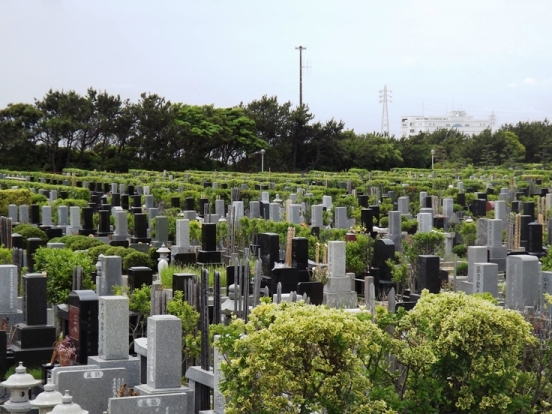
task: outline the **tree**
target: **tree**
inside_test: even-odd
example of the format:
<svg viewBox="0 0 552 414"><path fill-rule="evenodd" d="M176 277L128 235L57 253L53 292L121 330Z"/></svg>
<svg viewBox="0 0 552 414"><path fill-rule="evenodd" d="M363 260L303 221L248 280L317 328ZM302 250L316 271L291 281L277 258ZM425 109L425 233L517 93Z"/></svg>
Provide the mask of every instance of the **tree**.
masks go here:
<svg viewBox="0 0 552 414"><path fill-rule="evenodd" d="M369 314L354 315L338 310L297 303L279 305L265 304L255 307L247 324L235 319L224 332L217 344L226 357L226 362L222 364L224 379L221 384L221 390L229 400L225 411L230 414L243 413L302 413L325 412L329 414L356 413L389 413L393 412L381 397L383 391L393 387L386 376L387 362L385 356L393 341L371 321Z"/></svg>
<svg viewBox="0 0 552 414"><path fill-rule="evenodd" d="M33 156L34 150L33 139L36 132L37 125L43 114L32 105L19 103L21 104L10 104L4 109L0 111L0 153L3 154L1 163L4 167L13 166L29 166L34 164L35 160Z"/></svg>

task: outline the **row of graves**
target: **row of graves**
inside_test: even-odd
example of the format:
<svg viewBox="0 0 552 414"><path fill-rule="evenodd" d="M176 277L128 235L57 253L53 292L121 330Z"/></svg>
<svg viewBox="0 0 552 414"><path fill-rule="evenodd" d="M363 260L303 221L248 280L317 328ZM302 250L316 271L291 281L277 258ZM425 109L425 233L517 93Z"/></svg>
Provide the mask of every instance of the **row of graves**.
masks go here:
<svg viewBox="0 0 552 414"><path fill-rule="evenodd" d="M388 309L393 312L399 307L412 310L423 289L439 294L445 282L467 294L488 292L499 300L500 306L521 311L547 312L543 294L552 292L552 272L541 271L539 258L546 254L543 244L543 231L552 202L548 189L539 189L539 201L522 203L519 199L530 192L518 192L514 186L500 189L498 201L488 202L486 196L495 190L477 194L474 202L466 207L466 193L474 191L457 181L457 199L419 194L418 232L445 231L444 258L434 255L419 255L417 277L414 284L401 295L396 295L388 260L402 250L406 234L401 229L402 215L411 218L409 197L386 193L395 207L388 215L388 228L380 227L379 205L368 206L369 197L383 198L379 188L371 188L364 194L350 189L361 205L361 225L373 240L373 255L370 266L362 276L346 271L346 241L333 241L315 247L315 257L308 257L308 239L296 236L291 226L283 246L277 233L261 233L251 248L240 252L231 244L241 216L277 221L285 214L289 223L303 223L306 209L310 207L310 227L314 235L322 228L324 211L333 209L333 226L347 229L354 224L345 207L332 208L332 196L325 196L321 205L295 204L294 194L287 200L269 200L269 194L260 188L260 199L245 205L239 199L239 189L232 189L232 201L228 207L219 199L213 208L206 202L197 209L188 200L176 225L176 238L171 244L168 238L168 222L144 185L135 196L133 188L113 184L94 193L93 202L86 208L59 206L57 225L52 223L50 206L9 206L9 217L0 217L0 242L13 250L13 265L0 265L0 318L13 326L0 332L0 377L12 365L21 362L14 375L2 384L11 397L3 406L8 412L24 412L40 405L41 395L55 396L60 404L76 404L91 413L152 413L176 411L182 413L223 413L225 402L219 388L221 355L209 343L209 325L227 322L232 316L246 319L264 295L276 302L299 300L359 312L359 296L369 312L375 313L376 299L386 299ZM28 222L49 231L48 235L69 234L94 235L109 244L139 249L151 243L159 248L160 260L158 270L139 267L122 274L121 257L101 255L95 274L87 275L75 268L72 291L66 304L47 305L45 275L34 272L32 253L45 242L30 238L24 246L19 236L12 233L14 223ZM167 314L167 303L177 291L181 291L185 300L196 308L201 317L195 331L201 338L201 352L197 360L183 364L181 319ZM460 236L450 230L463 220L475 220L477 228L476 245L468 248L468 276L462 277L443 270L453 257L452 250ZM140 287L145 284L151 287L151 311L143 335L135 334L127 296L112 296L114 286ZM173 273L172 289L163 288L157 272L170 261L202 266L201 276L185 273ZM52 364L52 356L64 341L65 347L74 350L67 367ZM221 275L215 271L213 288L208 287L209 272L203 265L226 263L226 286L221 286ZM229 242L224 250L216 241L216 226L221 219L229 223ZM190 220L202 220L200 247L190 242ZM42 366L43 380L33 383L25 373L25 367ZM92 277L96 284L96 291L80 289L83 277ZM312 272L327 271L328 278L325 284L312 280ZM134 234L128 234L128 211L133 212ZM94 229L92 215L96 210L100 215L99 227ZM156 221L155 239L151 240L149 232L153 217ZM453 213L454 203L466 208L465 212ZM46 243L47 249L64 247L59 243ZM506 297L498 290L505 279ZM116 218L114 228L108 224L111 214ZM485 218L488 210L494 210L494 219ZM111 192L111 204L105 204L107 191ZM255 268L250 270L250 257L254 258ZM187 386L181 386L183 376L187 377ZM20 274L25 265L29 273Z"/></svg>

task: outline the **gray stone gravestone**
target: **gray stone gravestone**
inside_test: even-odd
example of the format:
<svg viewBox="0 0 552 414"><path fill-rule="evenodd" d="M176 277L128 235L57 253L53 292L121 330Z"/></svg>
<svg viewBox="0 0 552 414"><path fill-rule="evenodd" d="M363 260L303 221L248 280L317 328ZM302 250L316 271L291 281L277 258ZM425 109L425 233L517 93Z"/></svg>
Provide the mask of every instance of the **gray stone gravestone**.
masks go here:
<svg viewBox="0 0 552 414"><path fill-rule="evenodd" d="M536 310L540 302L540 294L539 296L541 278L540 271L540 262L536 256L524 255L511 255L507 257L506 266L506 308L524 311L527 306Z"/></svg>
<svg viewBox="0 0 552 414"><path fill-rule="evenodd" d="M125 368L107 368L105 369L88 369L69 371L62 371L57 374L56 390L62 392L66 389L73 396L73 400L86 410L91 414L102 414L107 410L109 398L116 397L118 391L122 386L128 382L128 376Z"/></svg>
<svg viewBox="0 0 552 414"><path fill-rule="evenodd" d="M127 385L131 387L140 384L140 358L129 356L129 301L127 297L119 296L100 296L99 301L98 324L98 356L88 356L88 364L99 366L101 368L126 368L128 375L128 381Z"/></svg>

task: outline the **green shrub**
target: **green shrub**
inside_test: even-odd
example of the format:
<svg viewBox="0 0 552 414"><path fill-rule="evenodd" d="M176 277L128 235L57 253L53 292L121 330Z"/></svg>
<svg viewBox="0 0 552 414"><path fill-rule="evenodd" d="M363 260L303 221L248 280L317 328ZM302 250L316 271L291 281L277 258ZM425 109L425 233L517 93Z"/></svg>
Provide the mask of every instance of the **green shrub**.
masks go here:
<svg viewBox="0 0 552 414"><path fill-rule="evenodd" d="M452 250L453 253L460 257L466 257L467 251L467 246L463 244L459 244L459 245L454 246Z"/></svg>
<svg viewBox="0 0 552 414"><path fill-rule="evenodd" d="M122 258L123 271L127 272L129 268L137 266L143 266L153 268L155 264L148 254L137 251L129 248L130 252Z"/></svg>
<svg viewBox="0 0 552 414"><path fill-rule="evenodd" d="M26 189L16 189L12 190L0 190L0 216L8 216L8 207L10 204L14 204L18 206L23 205L30 205L32 200L32 194L30 190Z"/></svg>
<svg viewBox="0 0 552 414"><path fill-rule="evenodd" d="M11 249L4 248L0 247L0 264L4 265L7 264L13 264L12 251Z"/></svg>
<svg viewBox="0 0 552 414"><path fill-rule="evenodd" d="M371 321L371 315L364 313L354 315L334 309L297 303L280 305L262 304L254 308L247 324L235 318L227 328L219 328L222 334L217 345L226 356L226 361L220 365L225 376L220 385L223 393L228 399L226 409L228 413L300 413L325 412L329 414L391 413L389 402L397 398L389 376L382 375L381 367L386 363L386 356L394 341Z"/></svg>
<svg viewBox="0 0 552 414"><path fill-rule="evenodd" d="M83 274L82 289L94 289L94 285L89 275L95 268L88 254L84 252L74 252L68 248L58 249L51 249L42 247L38 249L34 256L36 272L46 272L47 278L47 293L48 303L61 304L67 302L68 295L72 288L72 281L73 269L77 266L83 267Z"/></svg>
<svg viewBox="0 0 552 414"><path fill-rule="evenodd" d="M394 334L405 343L397 358L409 369L406 381L405 412L414 413L508 413L531 412L521 408L529 403L527 396L520 394L519 389L527 379L525 373L518 369L526 348L536 343L531 326L520 313L503 309L484 299L462 293L445 292L438 294L429 294L425 291L413 310L407 313L400 321Z"/></svg>
<svg viewBox="0 0 552 414"><path fill-rule="evenodd" d="M456 267L456 274L459 276L467 276L468 272L468 263L464 262L460 262L462 263L458 263Z"/></svg>
<svg viewBox="0 0 552 414"><path fill-rule="evenodd" d="M75 251L80 250L87 250L93 247L101 246L106 244L100 240L94 238L83 236L77 236L79 237L83 237L79 239L72 242L70 246L71 250Z"/></svg>
<svg viewBox="0 0 552 414"><path fill-rule="evenodd" d="M35 193L32 195L31 204L35 204L42 205L48 202L48 201L47 197L41 194Z"/></svg>
<svg viewBox="0 0 552 414"><path fill-rule="evenodd" d="M21 235L24 240L25 245L28 238L39 238L46 242L48 241L48 237L46 233L42 230L30 224L20 224L13 228L13 233L17 233Z"/></svg>
<svg viewBox="0 0 552 414"><path fill-rule="evenodd" d="M113 247L107 244L103 243L102 244L88 249L88 253L93 263L95 263L98 261L98 257L100 254L107 255L106 253Z"/></svg>

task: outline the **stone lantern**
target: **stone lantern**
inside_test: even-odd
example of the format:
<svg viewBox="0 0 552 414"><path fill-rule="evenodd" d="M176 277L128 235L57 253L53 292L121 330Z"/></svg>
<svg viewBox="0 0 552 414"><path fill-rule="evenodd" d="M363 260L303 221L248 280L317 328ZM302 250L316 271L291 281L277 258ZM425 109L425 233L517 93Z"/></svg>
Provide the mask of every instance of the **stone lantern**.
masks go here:
<svg viewBox="0 0 552 414"><path fill-rule="evenodd" d="M35 380L32 375L26 373L26 369L21 361L15 370L15 374L11 375L7 380L1 383L1 385L9 390L10 394L10 399L4 403L3 408L10 413L24 413L32 409L33 407L29 401L30 395L30 389L40 384L41 380Z"/></svg>
<svg viewBox="0 0 552 414"><path fill-rule="evenodd" d="M166 244L162 244L162 246L155 252L159 253L160 258L159 256L158 262L159 260L158 266L158 270L159 278L161 278L161 272L163 268L167 268L168 266L168 262L167 260L169 255L171 251L164 245Z"/></svg>
<svg viewBox="0 0 552 414"><path fill-rule="evenodd" d="M47 384L44 385L44 392L40 393L31 403L34 407L38 407L39 411L39 414L46 414L52 411L55 406L62 403L62 394L55 390L55 386L52 382L52 378L49 378Z"/></svg>
<svg viewBox="0 0 552 414"><path fill-rule="evenodd" d="M88 411L84 410L77 404L72 402L72 395L71 397L66 389L65 394L62 397L62 403L55 406L51 413L52 414L88 414Z"/></svg>

